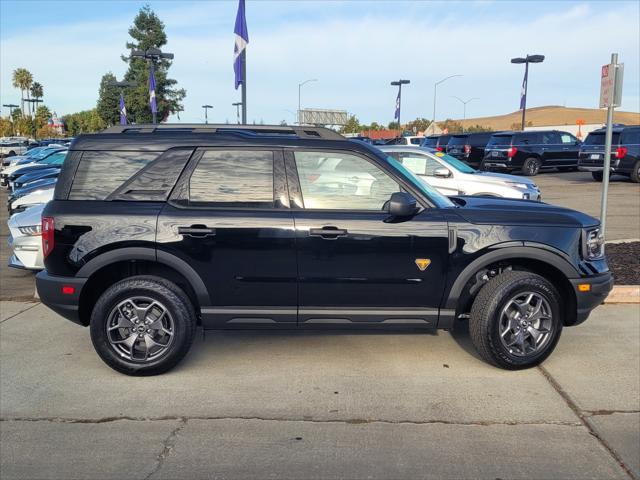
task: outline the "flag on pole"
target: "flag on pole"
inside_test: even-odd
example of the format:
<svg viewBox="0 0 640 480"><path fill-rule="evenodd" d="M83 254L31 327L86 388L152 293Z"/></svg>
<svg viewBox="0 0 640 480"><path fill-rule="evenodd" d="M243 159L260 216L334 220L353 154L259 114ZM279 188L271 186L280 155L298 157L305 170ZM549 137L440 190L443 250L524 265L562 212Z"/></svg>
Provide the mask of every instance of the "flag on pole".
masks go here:
<svg viewBox="0 0 640 480"><path fill-rule="evenodd" d="M157 113L156 94L156 85L154 71L154 67L152 63L150 68L149 87L149 98L150 106L152 113Z"/></svg>
<svg viewBox="0 0 640 480"><path fill-rule="evenodd" d="M122 125L126 125L127 123L127 114L123 95L124 94L120 93L119 107L120 117L120 124Z"/></svg>
<svg viewBox="0 0 640 480"><path fill-rule="evenodd" d="M245 14L245 0L239 0L237 13L234 31L235 35L234 58L235 88L237 90L240 84L244 83L242 63L242 54L245 50L249 41L248 33Z"/></svg>
<svg viewBox="0 0 640 480"><path fill-rule="evenodd" d="M395 108L394 119L398 121L400 120L400 103L401 101L400 92L399 90L396 100Z"/></svg>
<svg viewBox="0 0 640 480"><path fill-rule="evenodd" d="M522 85L521 91L520 106L520 110L523 110L526 106L526 94L527 90L528 72L528 64L527 62L525 69L525 73Z"/></svg>

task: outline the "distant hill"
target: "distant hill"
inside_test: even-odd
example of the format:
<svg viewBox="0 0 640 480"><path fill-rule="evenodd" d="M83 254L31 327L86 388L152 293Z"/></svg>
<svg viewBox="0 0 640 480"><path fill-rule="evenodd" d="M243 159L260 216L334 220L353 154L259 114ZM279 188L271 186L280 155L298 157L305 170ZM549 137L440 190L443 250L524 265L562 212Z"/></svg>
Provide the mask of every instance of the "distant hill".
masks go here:
<svg viewBox="0 0 640 480"><path fill-rule="evenodd" d="M526 114L526 123L532 122L534 126L547 126L576 125L576 121L580 119L586 124L604 124L606 121L606 109L598 109L576 108L557 106L544 106L540 107L528 108ZM465 128L470 126L479 125L487 127L493 130L509 130L514 123L520 124L521 120L521 110L504 115L487 117L469 118L464 121L459 119L455 120L463 124ZM634 112L615 111L614 116L614 123L633 124L640 124L640 113Z"/></svg>

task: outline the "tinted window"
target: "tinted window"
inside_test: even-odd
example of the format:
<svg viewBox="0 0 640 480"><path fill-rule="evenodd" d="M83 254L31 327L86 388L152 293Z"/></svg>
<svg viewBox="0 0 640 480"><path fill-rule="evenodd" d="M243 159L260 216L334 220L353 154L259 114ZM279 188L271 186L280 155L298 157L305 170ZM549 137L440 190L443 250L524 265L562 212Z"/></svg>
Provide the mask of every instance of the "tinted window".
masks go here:
<svg viewBox="0 0 640 480"><path fill-rule="evenodd" d="M438 141L438 137L426 137L423 142L422 145L422 146L433 147L437 146Z"/></svg>
<svg viewBox="0 0 640 480"><path fill-rule="evenodd" d="M511 145L512 135L492 135L487 144L487 146L509 146Z"/></svg>
<svg viewBox="0 0 640 480"><path fill-rule="evenodd" d="M345 153L335 152L295 152L295 158L305 209L369 210L376 211L381 210L385 202L389 200L392 193L400 191L399 185L380 168L361 157Z"/></svg>
<svg viewBox="0 0 640 480"><path fill-rule="evenodd" d="M605 132L599 132L595 133L589 133L584 143L586 145L605 145ZM612 144L618 144L620 137L620 132L612 132Z"/></svg>
<svg viewBox="0 0 640 480"><path fill-rule="evenodd" d="M447 145L451 137L450 135L441 135L438 139L438 146L439 146L443 147Z"/></svg>
<svg viewBox="0 0 640 480"><path fill-rule="evenodd" d="M410 139L411 144L416 145L420 145L423 139L420 137L415 137Z"/></svg>
<svg viewBox="0 0 640 480"><path fill-rule="evenodd" d="M559 135L555 132L542 132L541 137L542 135L542 144L550 145L553 144L559 144L560 142Z"/></svg>
<svg viewBox="0 0 640 480"><path fill-rule="evenodd" d="M218 150L214 151L206 151L191 176L189 188L189 204L219 207L254 208L273 208L274 204L273 183L273 153L269 151L237 151L231 150L225 151Z"/></svg>
<svg viewBox="0 0 640 480"><path fill-rule="evenodd" d="M517 135L514 141L514 144L529 145L533 145L543 143L542 138L543 134L531 132L523 133Z"/></svg>
<svg viewBox="0 0 640 480"><path fill-rule="evenodd" d="M454 136L452 137L451 137L448 143L448 146L458 146L468 144L468 136Z"/></svg>
<svg viewBox="0 0 640 480"><path fill-rule="evenodd" d="M158 156L158 152L144 152L113 151L109 152L102 151L100 152L84 152L74 178L69 197L72 200L104 200L113 192L148 163Z"/></svg>
<svg viewBox="0 0 640 480"><path fill-rule="evenodd" d="M625 129L622 134L620 143L627 145L636 145L640 144L640 129Z"/></svg>

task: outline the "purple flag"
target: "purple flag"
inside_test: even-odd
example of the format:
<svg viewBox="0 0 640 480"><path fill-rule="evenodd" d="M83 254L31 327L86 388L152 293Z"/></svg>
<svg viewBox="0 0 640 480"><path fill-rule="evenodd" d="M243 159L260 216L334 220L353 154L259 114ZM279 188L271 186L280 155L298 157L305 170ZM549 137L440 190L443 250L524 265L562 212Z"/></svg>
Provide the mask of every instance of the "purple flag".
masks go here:
<svg viewBox="0 0 640 480"><path fill-rule="evenodd" d="M240 84L242 84L245 80L243 77L243 54L249 41L248 33L245 14L245 0L239 0L237 13L234 31L235 35L234 56L235 90L237 90Z"/></svg>
<svg viewBox="0 0 640 480"><path fill-rule="evenodd" d="M120 94L119 108L120 116L120 124L122 125L126 125L127 123L127 114L123 95L121 92Z"/></svg>
<svg viewBox="0 0 640 480"><path fill-rule="evenodd" d="M526 94L527 90L528 72L528 63L526 63L524 79L523 80L521 91L520 106L520 110L523 110L526 106Z"/></svg>
<svg viewBox="0 0 640 480"><path fill-rule="evenodd" d="M401 97L400 90L399 90L396 101L395 108L394 119L399 121L400 119L400 107Z"/></svg>
<svg viewBox="0 0 640 480"><path fill-rule="evenodd" d="M156 94L156 85L154 71L154 67L152 63L150 68L149 87L149 100L152 113L157 113Z"/></svg>

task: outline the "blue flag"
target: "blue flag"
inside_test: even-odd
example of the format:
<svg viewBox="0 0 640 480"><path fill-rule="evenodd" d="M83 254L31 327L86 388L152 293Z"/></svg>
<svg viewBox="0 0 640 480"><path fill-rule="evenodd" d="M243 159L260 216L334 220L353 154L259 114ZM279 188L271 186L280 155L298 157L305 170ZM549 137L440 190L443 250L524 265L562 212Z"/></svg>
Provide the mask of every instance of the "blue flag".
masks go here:
<svg viewBox="0 0 640 480"><path fill-rule="evenodd" d="M523 110L526 106L526 94L527 90L528 72L528 63L526 63L524 79L523 80L521 91L520 106L520 110Z"/></svg>
<svg viewBox="0 0 640 480"><path fill-rule="evenodd" d="M394 119L399 121L400 119L400 109L401 95L399 90L397 97L395 107Z"/></svg>
<svg viewBox="0 0 640 480"><path fill-rule="evenodd" d="M156 85L154 71L154 67L152 63L150 68L149 87L149 98L150 106L152 113L157 113L156 94Z"/></svg>
<svg viewBox="0 0 640 480"><path fill-rule="evenodd" d="M121 92L120 94L119 108L120 116L120 124L122 125L126 125L127 123L127 114L123 95Z"/></svg>
<svg viewBox="0 0 640 480"><path fill-rule="evenodd" d="M235 35L234 58L235 88L237 90L240 84L244 83L242 60L243 62L242 54L245 50L249 40L245 14L245 0L239 0L237 13L234 31Z"/></svg>

